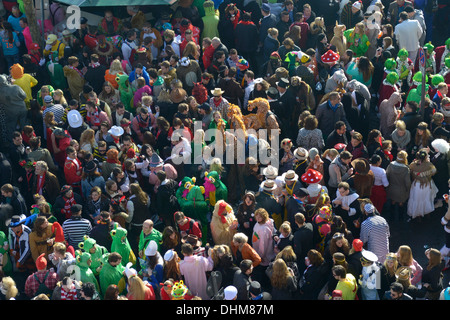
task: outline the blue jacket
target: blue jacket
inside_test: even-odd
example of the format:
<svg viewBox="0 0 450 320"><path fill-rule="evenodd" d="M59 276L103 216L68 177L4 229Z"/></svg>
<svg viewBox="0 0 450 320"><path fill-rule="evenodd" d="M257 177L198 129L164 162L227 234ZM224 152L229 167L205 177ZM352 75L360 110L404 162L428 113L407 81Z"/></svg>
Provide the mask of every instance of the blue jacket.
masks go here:
<svg viewBox="0 0 450 320"><path fill-rule="evenodd" d="M143 67L142 70L142 77L145 79L146 85L150 85L150 81L149 76L146 70L146 67ZM129 81L131 85L135 80L137 80L136 74L134 69L130 74L129 77Z"/></svg>

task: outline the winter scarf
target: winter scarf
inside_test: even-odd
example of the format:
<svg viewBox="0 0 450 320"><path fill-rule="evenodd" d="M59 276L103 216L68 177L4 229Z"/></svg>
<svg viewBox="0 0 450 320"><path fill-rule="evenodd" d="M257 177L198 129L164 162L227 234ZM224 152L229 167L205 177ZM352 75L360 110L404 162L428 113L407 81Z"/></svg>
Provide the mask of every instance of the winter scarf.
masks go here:
<svg viewBox="0 0 450 320"><path fill-rule="evenodd" d="M398 147L402 149L406 149L406 148L409 143L411 138L410 133L409 131L406 131L404 136L402 136L402 137L398 135L398 131L396 128L392 133L392 141L395 142Z"/></svg>
<svg viewBox="0 0 450 320"><path fill-rule="evenodd" d="M68 219L69 219L71 215L71 208L76 204L73 194L71 198L67 198L63 197L64 203L64 209L63 207L62 212L67 220Z"/></svg>
<svg viewBox="0 0 450 320"><path fill-rule="evenodd" d="M86 115L86 119L88 123L93 122L94 126L100 126L101 122L100 120L98 107L97 106L94 113L92 113L88 112Z"/></svg>

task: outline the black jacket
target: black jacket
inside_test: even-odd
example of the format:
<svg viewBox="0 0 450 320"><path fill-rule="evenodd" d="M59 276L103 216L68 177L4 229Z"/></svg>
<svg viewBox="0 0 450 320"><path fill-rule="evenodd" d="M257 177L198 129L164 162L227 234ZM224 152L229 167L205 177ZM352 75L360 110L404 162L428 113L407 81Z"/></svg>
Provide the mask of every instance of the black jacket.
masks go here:
<svg viewBox="0 0 450 320"><path fill-rule="evenodd" d="M100 65L100 66L93 68L95 67L88 67L87 71L85 75L85 79L92 87L94 92L96 92L98 96L102 90L103 85L104 81L104 76L107 69L105 65Z"/></svg>
<svg viewBox="0 0 450 320"><path fill-rule="evenodd" d="M13 187L14 189L11 199L9 203L13 208L15 216L16 215L24 215L29 216L28 211L26 203L19 190L17 187ZM1 199L1 204L3 204L7 203L6 198L2 195L0 199Z"/></svg>
<svg viewBox="0 0 450 320"><path fill-rule="evenodd" d="M304 260L310 250L314 248L313 235L313 227L311 223L306 223L294 233L293 245L293 249L297 257L297 264L301 272L306 268Z"/></svg>
<svg viewBox="0 0 450 320"><path fill-rule="evenodd" d="M62 195L59 195L56 199L54 204L52 208L53 214L57 219L60 224L62 224L66 219L65 215L60 211L64 208L65 202ZM83 205L83 200L81 196L82 195L76 194L78 193L73 192L74 196L74 201L75 199L76 204L80 204Z"/></svg>

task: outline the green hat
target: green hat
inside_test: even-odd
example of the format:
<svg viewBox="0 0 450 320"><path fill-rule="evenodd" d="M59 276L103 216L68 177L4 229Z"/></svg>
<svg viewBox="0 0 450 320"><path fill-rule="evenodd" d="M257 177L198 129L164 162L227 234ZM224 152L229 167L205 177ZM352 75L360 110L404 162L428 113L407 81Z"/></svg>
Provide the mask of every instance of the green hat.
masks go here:
<svg viewBox="0 0 450 320"><path fill-rule="evenodd" d="M422 81L422 73L421 71L417 71L414 75L413 77L413 81L420 82ZM424 81L428 82L428 75L426 75L426 80Z"/></svg>
<svg viewBox="0 0 450 320"><path fill-rule="evenodd" d="M450 57L446 58L445 57L444 62L446 67L449 68L450 68Z"/></svg>
<svg viewBox="0 0 450 320"><path fill-rule="evenodd" d="M445 42L445 46L448 48L450 48L450 38L448 38Z"/></svg>
<svg viewBox="0 0 450 320"><path fill-rule="evenodd" d="M427 42L429 43L426 43L423 47L427 49L427 53L431 53L433 52L435 47L434 46L431 42Z"/></svg>
<svg viewBox="0 0 450 320"><path fill-rule="evenodd" d="M386 77L387 82L388 82L392 84L396 84L397 83L399 79L399 74L398 76L397 72L390 72Z"/></svg>
<svg viewBox="0 0 450 320"><path fill-rule="evenodd" d="M443 76L439 74L435 74L437 75L432 76L431 81L432 85L435 87L440 83L445 81Z"/></svg>
<svg viewBox="0 0 450 320"><path fill-rule="evenodd" d="M394 70L397 66L397 63L394 58L390 58L385 61L385 65L386 69L390 70Z"/></svg>
<svg viewBox="0 0 450 320"><path fill-rule="evenodd" d="M422 89L422 84L420 84L422 83L418 84L417 89L417 93L421 93ZM425 92L426 96L429 89L429 85L427 83L425 86Z"/></svg>
<svg viewBox="0 0 450 320"><path fill-rule="evenodd" d="M400 57L404 56L408 57L409 55L408 51L404 48L403 48L400 50L399 51L397 55Z"/></svg>

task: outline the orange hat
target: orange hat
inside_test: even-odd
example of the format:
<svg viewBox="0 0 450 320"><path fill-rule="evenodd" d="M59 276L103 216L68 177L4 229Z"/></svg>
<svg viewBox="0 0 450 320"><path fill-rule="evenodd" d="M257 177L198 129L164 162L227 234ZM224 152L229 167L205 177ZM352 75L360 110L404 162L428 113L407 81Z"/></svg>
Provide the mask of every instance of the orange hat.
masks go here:
<svg viewBox="0 0 450 320"><path fill-rule="evenodd" d="M45 270L47 267L47 261L45 257L44 258L45 254L46 253L42 253L36 260L36 264L37 270Z"/></svg>
<svg viewBox="0 0 450 320"><path fill-rule="evenodd" d="M24 69L21 65L16 63L10 67L10 72L13 78L16 79L20 79L24 74Z"/></svg>

